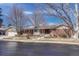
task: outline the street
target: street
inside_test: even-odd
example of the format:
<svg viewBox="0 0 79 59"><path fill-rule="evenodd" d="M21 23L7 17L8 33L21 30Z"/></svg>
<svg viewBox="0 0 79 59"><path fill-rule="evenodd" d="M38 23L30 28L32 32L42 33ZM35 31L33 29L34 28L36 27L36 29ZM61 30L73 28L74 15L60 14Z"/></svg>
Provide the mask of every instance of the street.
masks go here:
<svg viewBox="0 0 79 59"><path fill-rule="evenodd" d="M0 42L0 55L3 56L76 56L74 55L79 56L79 46L77 45L78 46L74 45L68 45L62 44L48 43L27 43L15 42L1 41Z"/></svg>

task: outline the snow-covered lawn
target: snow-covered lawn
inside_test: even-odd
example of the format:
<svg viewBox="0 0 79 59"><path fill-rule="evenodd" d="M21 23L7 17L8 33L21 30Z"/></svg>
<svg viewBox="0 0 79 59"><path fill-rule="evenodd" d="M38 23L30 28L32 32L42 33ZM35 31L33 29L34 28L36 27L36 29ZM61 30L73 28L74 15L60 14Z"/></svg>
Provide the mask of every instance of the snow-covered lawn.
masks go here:
<svg viewBox="0 0 79 59"><path fill-rule="evenodd" d="M50 38L38 37L32 37L29 39L28 39L25 37L8 37L6 36L1 39L0 40L3 41L9 41L22 42L27 42L40 43L55 43L64 44L68 44L79 45L79 40L72 39L66 38Z"/></svg>

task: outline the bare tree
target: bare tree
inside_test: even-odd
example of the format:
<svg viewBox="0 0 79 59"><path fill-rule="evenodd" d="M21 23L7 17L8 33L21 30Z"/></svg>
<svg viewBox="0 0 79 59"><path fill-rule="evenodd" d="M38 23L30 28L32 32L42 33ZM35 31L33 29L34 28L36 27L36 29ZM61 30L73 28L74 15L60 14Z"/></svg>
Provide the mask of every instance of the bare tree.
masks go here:
<svg viewBox="0 0 79 59"><path fill-rule="evenodd" d="M33 13L33 18L34 28L34 32L38 32L39 33L40 29L39 31L40 27L44 27L48 24L45 23L47 23L42 12L38 7Z"/></svg>
<svg viewBox="0 0 79 59"><path fill-rule="evenodd" d="M24 13L21 8L20 8L15 5L12 7L12 9L10 13L9 18L11 22L11 23L15 28L16 26L16 30L19 36L20 35L22 34L21 31L23 30L24 26L27 22L26 18L27 20L27 16L24 15Z"/></svg>
<svg viewBox="0 0 79 59"><path fill-rule="evenodd" d="M75 30L75 21L73 22L74 17L75 18L74 14L75 16L74 9L72 11L72 8L68 5L70 4L57 3L59 4L55 3L52 3L54 4L46 4L46 6L45 10L47 11L48 15L57 17L58 18L59 18L64 21L64 24L63 25L68 27L69 29L69 31L66 31L65 29L65 31L70 38L73 34L74 36ZM68 33L71 31L71 34Z"/></svg>

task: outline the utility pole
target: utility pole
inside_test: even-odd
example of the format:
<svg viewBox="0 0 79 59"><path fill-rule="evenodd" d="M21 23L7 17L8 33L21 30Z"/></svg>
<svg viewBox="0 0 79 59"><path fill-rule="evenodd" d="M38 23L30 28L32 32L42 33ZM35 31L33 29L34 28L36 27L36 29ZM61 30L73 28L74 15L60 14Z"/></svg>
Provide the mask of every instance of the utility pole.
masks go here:
<svg viewBox="0 0 79 59"><path fill-rule="evenodd" d="M75 10L76 14L75 13L76 21L76 25L75 32L76 32L73 37L74 39L78 39L79 35L79 24L78 13L78 4L76 2L75 6Z"/></svg>

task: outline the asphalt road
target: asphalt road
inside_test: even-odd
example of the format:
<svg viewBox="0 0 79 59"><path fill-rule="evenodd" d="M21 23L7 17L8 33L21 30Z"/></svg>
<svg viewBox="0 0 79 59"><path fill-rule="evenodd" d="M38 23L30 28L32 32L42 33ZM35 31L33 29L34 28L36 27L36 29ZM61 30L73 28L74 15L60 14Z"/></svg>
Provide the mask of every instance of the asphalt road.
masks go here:
<svg viewBox="0 0 79 59"><path fill-rule="evenodd" d="M70 45L62 44L48 43L29 43L15 42L10 42L6 41L8 42L4 41L0 41L0 55L3 56L79 56L79 46L77 45Z"/></svg>

